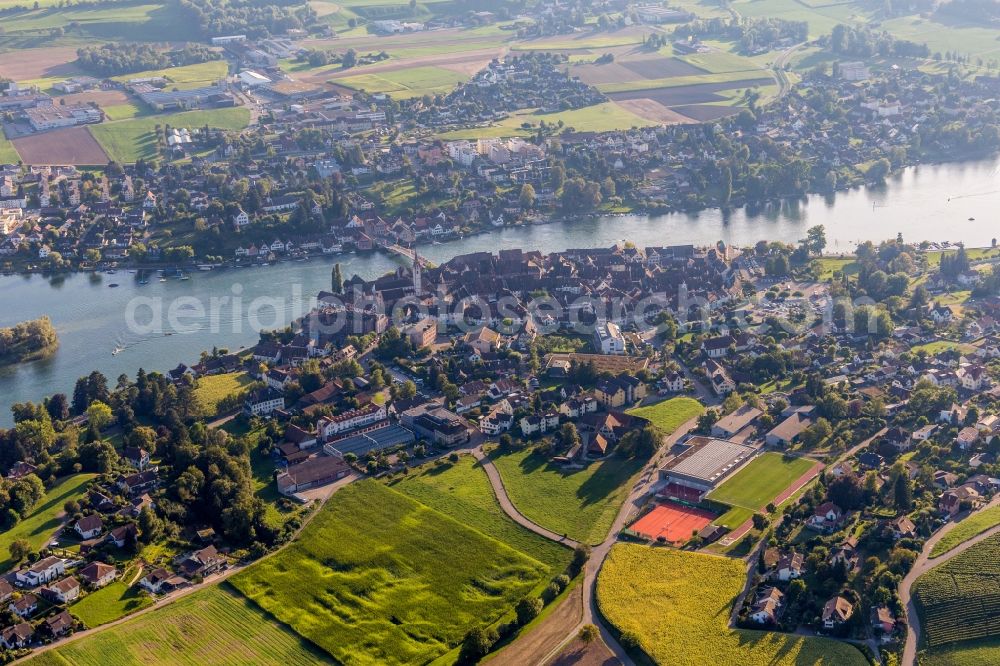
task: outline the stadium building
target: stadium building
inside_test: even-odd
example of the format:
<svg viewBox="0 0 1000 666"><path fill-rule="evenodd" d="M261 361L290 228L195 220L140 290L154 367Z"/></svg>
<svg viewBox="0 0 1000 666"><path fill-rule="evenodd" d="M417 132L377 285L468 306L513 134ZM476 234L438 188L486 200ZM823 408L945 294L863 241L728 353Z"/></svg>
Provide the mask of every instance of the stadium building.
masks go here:
<svg viewBox="0 0 1000 666"><path fill-rule="evenodd" d="M661 478L667 482L666 487L659 492L661 496L693 503L700 501L726 478L753 458L757 449L730 441L700 436L696 436L688 440L688 448L660 470Z"/></svg>

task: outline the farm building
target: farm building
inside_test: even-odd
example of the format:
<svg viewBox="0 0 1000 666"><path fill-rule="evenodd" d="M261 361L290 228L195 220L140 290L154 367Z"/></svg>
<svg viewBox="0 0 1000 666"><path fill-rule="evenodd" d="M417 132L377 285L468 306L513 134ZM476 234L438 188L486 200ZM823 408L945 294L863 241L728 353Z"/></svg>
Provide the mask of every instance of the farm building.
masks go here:
<svg viewBox="0 0 1000 666"><path fill-rule="evenodd" d="M720 482L738 469L755 455L757 449L730 441L701 436L697 436L688 440L688 448L661 470L661 478L668 482L667 488L675 487L678 495L685 495L684 499L693 500L700 500L703 495L716 487Z"/></svg>
<svg viewBox="0 0 1000 666"><path fill-rule="evenodd" d="M349 465L342 459L330 456L318 456L296 465L289 467L286 472L279 474L276 479L279 491L283 494L287 495L325 485L345 477L350 471Z"/></svg>

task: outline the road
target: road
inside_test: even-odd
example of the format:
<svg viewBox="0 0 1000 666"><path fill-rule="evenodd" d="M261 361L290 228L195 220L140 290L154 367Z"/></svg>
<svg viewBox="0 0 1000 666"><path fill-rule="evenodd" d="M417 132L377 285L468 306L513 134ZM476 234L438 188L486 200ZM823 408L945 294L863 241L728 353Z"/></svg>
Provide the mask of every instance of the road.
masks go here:
<svg viewBox="0 0 1000 666"><path fill-rule="evenodd" d="M791 89L791 84L784 69L793 55L801 48L805 45L805 42L801 42L790 47L778 55L772 65L772 69L778 81L779 89L776 99L779 99L787 94Z"/></svg>
<svg viewBox="0 0 1000 666"><path fill-rule="evenodd" d="M910 571L899 585L899 598L906 609L907 621L907 635L901 665L906 666L916 666L916 658L920 632L919 616L911 592L912 585L919 577L934 567L947 561L964 552L969 548L992 536L1000 533L1000 524L952 549L943 555L931 559L930 553L936 543L958 525L960 521L949 523L940 529L928 539ZM1000 494L980 510L1000 505ZM968 515L974 515L977 511Z"/></svg>
<svg viewBox="0 0 1000 666"><path fill-rule="evenodd" d="M685 379L689 381L695 389L696 394L699 400L707 407L719 405L721 401L687 366L681 358L675 354L673 357Z"/></svg>

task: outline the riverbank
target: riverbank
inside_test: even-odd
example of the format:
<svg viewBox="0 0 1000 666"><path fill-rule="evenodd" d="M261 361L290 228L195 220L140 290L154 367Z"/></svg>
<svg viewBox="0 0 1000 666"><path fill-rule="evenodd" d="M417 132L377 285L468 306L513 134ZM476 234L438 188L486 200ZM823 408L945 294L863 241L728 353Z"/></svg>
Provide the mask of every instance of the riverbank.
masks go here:
<svg viewBox="0 0 1000 666"><path fill-rule="evenodd" d="M191 359L191 349L227 348L234 350L257 343L247 310L257 298L264 304L257 319L264 328L282 327L308 311L311 299L321 290L330 290L332 264L340 263L345 281L355 274L369 280L394 270L406 262L381 253L317 256L305 261L278 262L267 267L190 272L190 280L151 280L144 286L130 276L96 273L0 277L0 327L48 315L62 340L59 351L47 359L0 369L0 392L8 403L35 400L62 390L96 368L110 377L135 374L139 368L163 372ZM879 242L902 233L907 240L962 241L969 247L989 247L998 230L996 213L1000 208L1000 158L987 161L912 168L890 179L884 187L855 189L831 200L818 196L772 206L754 215L744 211L704 211L695 215L584 217L541 224L499 228L446 243L417 246L421 257L440 265L458 254L520 248L545 254L575 248L606 247L629 239L639 247L677 245L713 246L720 240L731 246L749 247L760 240L796 243L812 225L825 225L829 255L852 253L860 240ZM145 330L130 325L128 318L136 303L162 306L164 317L173 304L182 326ZM1 408L0 427L11 424L9 410ZM212 305L217 299L224 305L213 314Z"/></svg>

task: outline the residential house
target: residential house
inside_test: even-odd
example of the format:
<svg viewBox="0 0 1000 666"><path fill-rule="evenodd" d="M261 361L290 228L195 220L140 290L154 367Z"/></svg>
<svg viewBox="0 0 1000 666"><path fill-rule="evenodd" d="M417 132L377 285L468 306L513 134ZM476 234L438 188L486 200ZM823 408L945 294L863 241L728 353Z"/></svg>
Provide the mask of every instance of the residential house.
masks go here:
<svg viewBox="0 0 1000 666"><path fill-rule="evenodd" d="M39 599L35 594L29 593L10 603L9 610L19 617L24 618L30 617L37 611Z"/></svg>
<svg viewBox="0 0 1000 666"><path fill-rule="evenodd" d="M841 626L848 621L853 615L854 609L852 604L848 600L841 596L836 596L827 601L824 605L822 613L822 619L823 627L828 630L832 630Z"/></svg>
<svg viewBox="0 0 1000 666"><path fill-rule="evenodd" d="M103 521L100 515L96 514L92 514L79 519L74 525L74 529L81 539L90 539L99 535L103 530Z"/></svg>
<svg viewBox="0 0 1000 666"><path fill-rule="evenodd" d="M806 522L807 526L818 531L829 533L834 531L841 525L844 515L842 509L832 502L825 502L816 508L813 515L808 518Z"/></svg>
<svg viewBox="0 0 1000 666"><path fill-rule="evenodd" d="M751 611L750 617L755 623L763 625L771 625L776 623L778 615L783 607L785 595L777 588L772 586L763 588L754 601Z"/></svg>
<svg viewBox="0 0 1000 666"><path fill-rule="evenodd" d="M35 587L41 584L47 583L64 574L66 569L66 561L56 556L49 556L39 560L29 567L18 571L15 576L16 582L20 585L26 587Z"/></svg>
<svg viewBox="0 0 1000 666"><path fill-rule="evenodd" d="M77 575L87 584L92 588L101 588L111 583L117 575L117 569L113 566L99 561L95 561L88 564L80 570Z"/></svg>
<svg viewBox="0 0 1000 666"><path fill-rule="evenodd" d="M80 594L80 583L75 577L69 576L47 586L41 589L41 594L45 597L57 603L65 604L78 598Z"/></svg>

